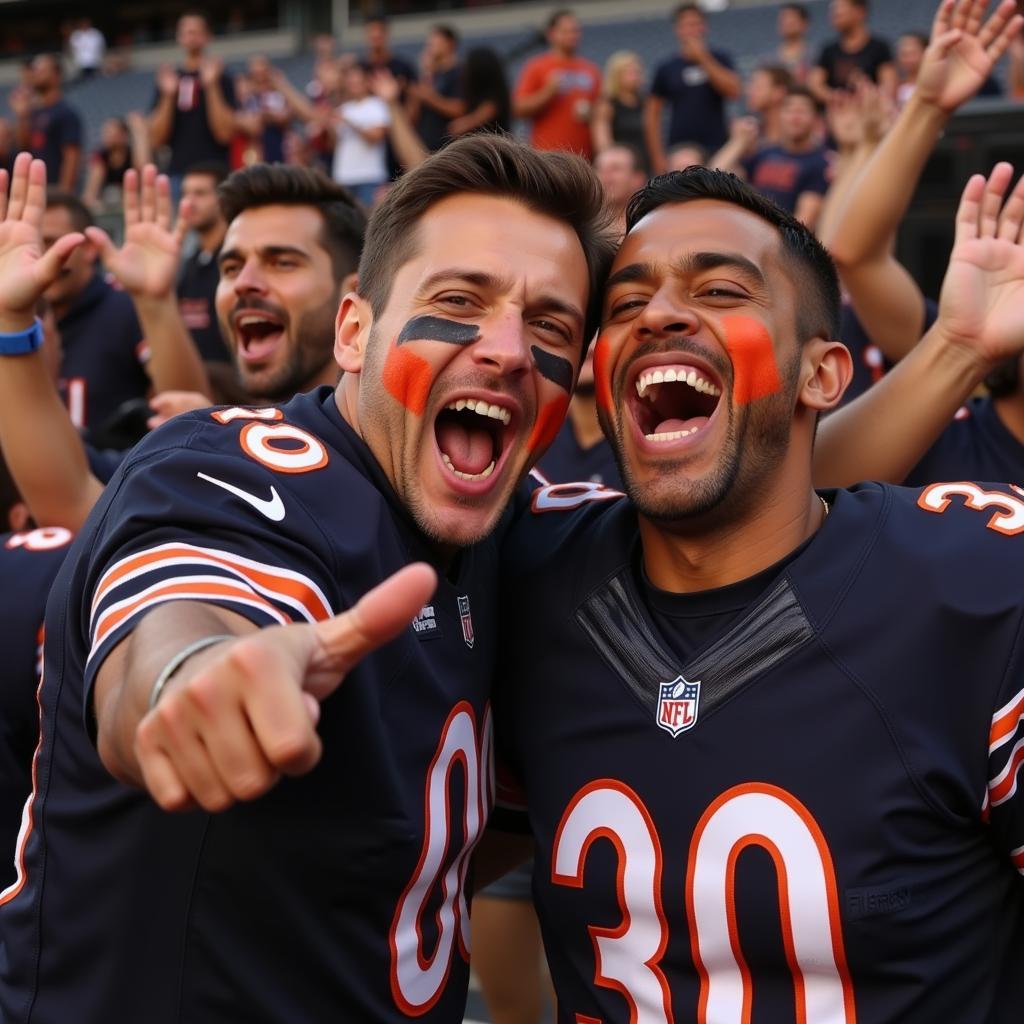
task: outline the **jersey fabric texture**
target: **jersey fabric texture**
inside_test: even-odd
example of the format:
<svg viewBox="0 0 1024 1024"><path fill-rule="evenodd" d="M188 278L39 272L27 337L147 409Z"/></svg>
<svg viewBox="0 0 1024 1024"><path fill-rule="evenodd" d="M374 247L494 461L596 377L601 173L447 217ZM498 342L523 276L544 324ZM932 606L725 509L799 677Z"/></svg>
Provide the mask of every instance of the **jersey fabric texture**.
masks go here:
<svg viewBox="0 0 1024 1024"><path fill-rule="evenodd" d="M823 1021L865 1024L1011 1024L1019 1019L1024 987L1024 803L1016 785L1024 751L1024 686L1020 585L1024 492L997 485L955 484L916 490L865 484L825 496L833 507L821 530L752 597L682 658L664 636L665 608L652 616L640 571L636 514L629 503L597 489L574 492L564 486L540 490L503 550L503 648L494 707L500 760L497 825L522 828L524 806L536 843L534 887L562 1021Z"/></svg>
<svg viewBox="0 0 1024 1024"><path fill-rule="evenodd" d="M987 397L975 397L959 410L955 418L910 473L904 483L914 486L949 480L989 479L1024 484L1024 446L1007 428L999 417L992 400Z"/></svg>
<svg viewBox="0 0 1024 1024"><path fill-rule="evenodd" d="M669 105L669 122L666 146L687 142L695 142L712 152L722 146L727 138L725 115L727 101L713 86L706 72L700 64L677 55L666 60L655 69L651 87L651 94L660 98ZM710 50L714 60L731 71L735 63L729 54L716 50Z"/></svg>
<svg viewBox="0 0 1024 1024"><path fill-rule="evenodd" d="M595 63L580 57L564 57L551 51L532 58L523 68L515 90L517 98L530 96L541 90L553 75L558 75L559 87L551 100L539 111L527 119L531 123L530 142L535 148L543 150L569 150L589 159L592 153L590 122L591 109L599 94L602 73Z"/></svg>
<svg viewBox="0 0 1024 1024"><path fill-rule="evenodd" d="M824 195L828 189L829 157L824 145L805 152L793 152L780 145L768 145L743 162L750 184L764 195L789 212L794 213L800 196L807 192Z"/></svg>
<svg viewBox="0 0 1024 1024"><path fill-rule="evenodd" d="M19 840L19 879L0 896L0 1014L7 1024L113 1021L314 1024L326 1021L462 1021L468 976L468 915L462 893L472 846L488 814L491 797L489 695L495 645L494 542L463 551L453 580L443 578L433 598L403 635L360 663L321 708L322 761L306 776L283 779L264 797L219 813L164 814L144 793L114 782L96 755L90 692L101 662L147 610L163 601L194 597L238 612L261 626L319 620L350 607L362 594L403 565L431 554L364 443L341 419L330 388L321 388L278 409L206 411L177 417L136 447L105 491L58 578L48 611L41 743L33 804Z"/></svg>
<svg viewBox="0 0 1024 1024"><path fill-rule="evenodd" d="M621 478L612 447L603 436L596 444L586 448L581 447L573 429L571 420L567 417L550 448L542 456L539 469L547 481L554 483L581 481L603 484L616 489L622 487Z"/></svg>
<svg viewBox="0 0 1024 1024"><path fill-rule="evenodd" d="M46 528L0 535L0 577L6 582L0 626L0 649L3 653L0 692L0 831L0 887L10 886L15 880L14 853L23 810L31 790L32 759L39 735L39 713L36 694L40 678L43 622L47 597L52 583L68 550L73 535L64 528Z"/></svg>

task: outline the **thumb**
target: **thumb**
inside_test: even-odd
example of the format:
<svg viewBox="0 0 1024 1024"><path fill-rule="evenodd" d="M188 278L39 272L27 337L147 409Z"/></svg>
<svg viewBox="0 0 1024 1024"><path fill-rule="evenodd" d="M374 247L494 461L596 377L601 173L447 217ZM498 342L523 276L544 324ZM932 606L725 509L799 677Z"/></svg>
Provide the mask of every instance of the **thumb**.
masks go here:
<svg viewBox="0 0 1024 1024"><path fill-rule="evenodd" d="M62 236L38 259L36 266L36 278L38 283L48 287L57 277L64 263L75 249L86 241L86 236L78 232L74 232Z"/></svg>
<svg viewBox="0 0 1024 1024"><path fill-rule="evenodd" d="M932 43L931 46L934 50L938 58L943 58L947 55L951 48L957 44L963 36L962 29L953 29L939 35Z"/></svg>
<svg viewBox="0 0 1024 1024"><path fill-rule="evenodd" d="M327 672L339 678L326 692L316 694L321 700L340 683L342 674L348 671L364 657L392 639L410 624L434 592L437 582L436 572L426 563L414 563L400 570L363 596L351 609L333 618L316 624L313 628L321 649L314 659L316 673Z"/></svg>
<svg viewBox="0 0 1024 1024"><path fill-rule="evenodd" d="M117 249L110 237L103 229L93 226L85 228L85 234L88 239L96 248L104 265L109 268L110 262L117 253Z"/></svg>

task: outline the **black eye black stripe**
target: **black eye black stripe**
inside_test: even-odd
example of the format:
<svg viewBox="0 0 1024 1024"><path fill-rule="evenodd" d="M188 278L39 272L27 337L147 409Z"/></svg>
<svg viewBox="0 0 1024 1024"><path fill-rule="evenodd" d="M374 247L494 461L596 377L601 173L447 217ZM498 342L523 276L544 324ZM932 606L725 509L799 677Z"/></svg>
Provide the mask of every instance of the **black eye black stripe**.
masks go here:
<svg viewBox="0 0 1024 1024"><path fill-rule="evenodd" d="M536 365L542 376L564 389L567 393L571 393L574 377L574 372L572 363L566 359L548 352L537 346L532 346L531 351Z"/></svg>
<svg viewBox="0 0 1024 1024"><path fill-rule="evenodd" d="M480 334L478 325L462 323L428 315L415 317L408 321L399 334L396 344L400 345L405 342L414 340L437 341L460 345L467 345L477 340Z"/></svg>

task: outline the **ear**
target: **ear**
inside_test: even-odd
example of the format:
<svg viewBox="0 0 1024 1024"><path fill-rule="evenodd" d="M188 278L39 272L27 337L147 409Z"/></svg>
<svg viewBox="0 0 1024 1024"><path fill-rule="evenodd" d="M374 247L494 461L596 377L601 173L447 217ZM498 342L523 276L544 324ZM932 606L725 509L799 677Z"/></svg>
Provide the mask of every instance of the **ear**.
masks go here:
<svg viewBox="0 0 1024 1024"><path fill-rule="evenodd" d="M802 382L798 397L802 405L817 412L827 412L838 405L853 376L852 359L848 349L842 343L821 338L813 338L805 344L801 370Z"/></svg>
<svg viewBox="0 0 1024 1024"><path fill-rule="evenodd" d="M336 333L334 351L335 358L338 364L345 373L359 373L362 369L366 348L373 319L369 303L354 292L349 290L344 296L339 307L336 323Z"/></svg>

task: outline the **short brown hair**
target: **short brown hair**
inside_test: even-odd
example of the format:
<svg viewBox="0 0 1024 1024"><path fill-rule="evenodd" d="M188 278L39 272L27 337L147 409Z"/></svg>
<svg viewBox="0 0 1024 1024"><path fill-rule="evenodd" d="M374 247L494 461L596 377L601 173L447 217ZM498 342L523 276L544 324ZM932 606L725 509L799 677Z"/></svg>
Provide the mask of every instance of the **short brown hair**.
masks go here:
<svg viewBox="0 0 1024 1024"><path fill-rule="evenodd" d="M401 178L371 216L359 269L359 291L369 302L375 318L381 316L388 301L396 271L416 254L416 224L432 205L455 194L487 195L516 200L535 213L546 215L571 227L582 245L588 269L589 291L584 339L589 340L599 324L601 290L616 247L604 208L601 186L590 166L578 156L563 152L537 150L508 136L483 132L458 139Z"/></svg>
<svg viewBox="0 0 1024 1024"><path fill-rule="evenodd" d="M366 218L349 192L320 171L302 167L278 164L255 164L234 172L216 188L224 219L229 223L244 210L272 205L300 205L316 207L324 222L320 243L330 256L337 283L356 269L360 259L366 227Z"/></svg>

